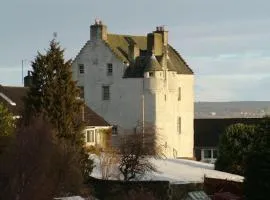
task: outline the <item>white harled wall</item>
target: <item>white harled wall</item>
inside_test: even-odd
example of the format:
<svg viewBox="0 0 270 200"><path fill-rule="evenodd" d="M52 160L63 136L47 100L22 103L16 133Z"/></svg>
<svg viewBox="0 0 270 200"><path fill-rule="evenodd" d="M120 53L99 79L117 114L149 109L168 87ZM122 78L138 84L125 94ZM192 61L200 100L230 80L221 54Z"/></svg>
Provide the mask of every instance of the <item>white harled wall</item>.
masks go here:
<svg viewBox="0 0 270 200"><path fill-rule="evenodd" d="M194 116L193 105L194 101L193 88L193 75L180 75L173 72L156 72L155 77L135 78L122 78L126 67L112 52L109 47L100 40L89 41L81 51L72 64L73 78L78 81L78 86L85 86L84 94L87 105L100 115L112 125L117 125L122 128L132 130L142 119L142 94L144 94L144 120L155 126L160 134L161 142L166 148L165 154L169 157L193 157L193 120ZM110 85L110 100L102 101L102 85ZM107 76L107 64L112 62L113 68L113 76ZM177 133L177 116L181 117L181 133ZM85 72L83 75L79 74L78 64L84 64ZM181 98L178 102L178 88L181 87Z"/></svg>

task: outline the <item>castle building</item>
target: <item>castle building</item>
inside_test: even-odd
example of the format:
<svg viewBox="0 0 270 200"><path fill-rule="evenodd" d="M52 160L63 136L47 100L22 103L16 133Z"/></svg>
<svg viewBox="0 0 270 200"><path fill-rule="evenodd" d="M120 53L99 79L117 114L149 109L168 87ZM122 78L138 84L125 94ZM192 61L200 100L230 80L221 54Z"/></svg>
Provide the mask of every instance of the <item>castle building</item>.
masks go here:
<svg viewBox="0 0 270 200"><path fill-rule="evenodd" d="M78 86L82 89L82 94L87 105L104 118L108 122L117 126L119 130L132 130L137 127L139 122L151 124L157 129L161 139L160 143L165 146L165 153L167 157L193 157L194 133L193 129L194 109L194 93L193 88L194 80L194 76L192 71L180 55L172 46L168 44L168 32L162 26L157 28L146 36L138 36L111 34L107 32L107 26L97 19L94 24L90 26L90 38L82 48L72 63L73 79L77 81Z"/></svg>

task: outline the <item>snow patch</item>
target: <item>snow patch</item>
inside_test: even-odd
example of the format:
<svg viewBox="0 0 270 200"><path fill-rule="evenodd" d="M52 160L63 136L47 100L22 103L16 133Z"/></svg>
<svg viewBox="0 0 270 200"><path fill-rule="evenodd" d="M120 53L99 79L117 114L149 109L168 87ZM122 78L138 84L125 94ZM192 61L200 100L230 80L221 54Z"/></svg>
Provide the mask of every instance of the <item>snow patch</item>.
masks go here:
<svg viewBox="0 0 270 200"><path fill-rule="evenodd" d="M143 178L143 180L162 180L169 181L173 183L178 183L182 184L187 183L202 183L205 176L210 178L225 179L233 181L243 182L244 177L237 175L214 170L214 165L191 160L179 159L151 159L151 161L157 168L158 172L150 173L146 174ZM99 162L97 158L94 158L96 166L93 171L91 175L96 178L102 178L99 166ZM115 170L116 170L115 174L119 174L119 170L117 173L117 168L115 165Z"/></svg>

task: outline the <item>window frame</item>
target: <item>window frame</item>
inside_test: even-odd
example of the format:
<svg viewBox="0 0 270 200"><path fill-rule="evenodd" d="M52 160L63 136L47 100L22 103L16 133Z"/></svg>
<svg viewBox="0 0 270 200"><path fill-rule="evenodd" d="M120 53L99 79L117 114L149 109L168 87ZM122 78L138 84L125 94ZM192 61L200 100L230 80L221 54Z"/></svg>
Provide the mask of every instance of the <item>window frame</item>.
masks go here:
<svg viewBox="0 0 270 200"><path fill-rule="evenodd" d="M105 101L110 100L110 86L108 85L103 85L102 88L102 100Z"/></svg>
<svg viewBox="0 0 270 200"><path fill-rule="evenodd" d="M86 132L86 143L95 143L96 141L95 134L95 130L93 129L87 129Z"/></svg>
<svg viewBox="0 0 270 200"><path fill-rule="evenodd" d="M107 76L112 76L113 74L113 64L112 63L108 63L107 66Z"/></svg>
<svg viewBox="0 0 270 200"><path fill-rule="evenodd" d="M118 135L118 126L117 125L113 125L112 128L112 135Z"/></svg>
<svg viewBox="0 0 270 200"><path fill-rule="evenodd" d="M80 64L78 65L79 73L80 74L84 74L85 73L85 69L84 64Z"/></svg>

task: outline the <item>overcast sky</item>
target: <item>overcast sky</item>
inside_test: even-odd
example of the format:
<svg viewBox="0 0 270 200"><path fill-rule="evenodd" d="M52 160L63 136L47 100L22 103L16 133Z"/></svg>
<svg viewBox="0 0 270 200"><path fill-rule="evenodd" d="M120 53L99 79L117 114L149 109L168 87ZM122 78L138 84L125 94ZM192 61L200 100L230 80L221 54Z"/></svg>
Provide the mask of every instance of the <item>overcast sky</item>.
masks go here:
<svg viewBox="0 0 270 200"><path fill-rule="evenodd" d="M124 34L144 35L154 30L157 25L164 25L169 32L169 41L180 53L195 73L195 96L197 101L270 100L270 4L270 0L229 0L225 1L217 0L138 0L134 1L122 0L28 0L5 0L1 2L0 11L0 85L22 85L22 60L24 60L24 75L30 67L30 62L36 56L37 52L48 48L49 42L53 37L53 32L57 32L57 38L65 49L67 58L74 58L84 44L89 38L89 26L94 22L95 18L101 19L108 27L109 32Z"/></svg>

